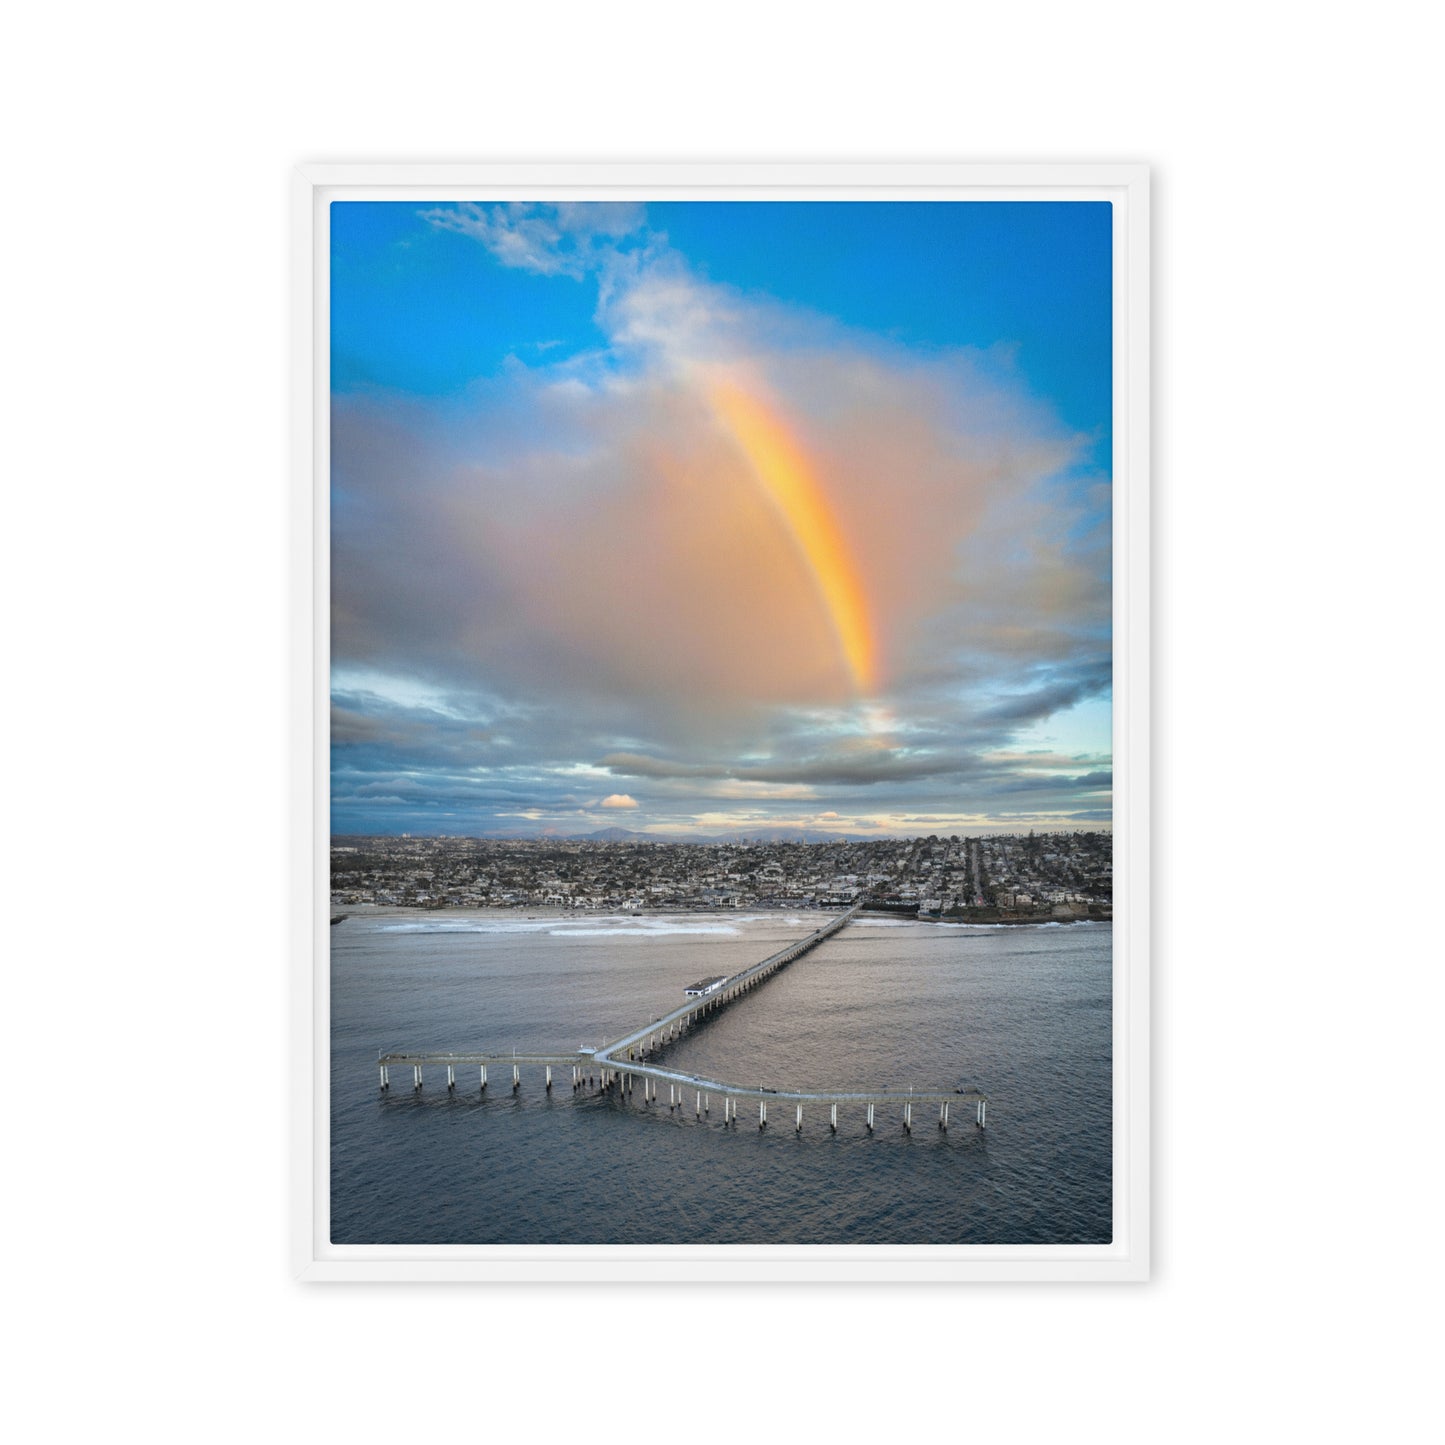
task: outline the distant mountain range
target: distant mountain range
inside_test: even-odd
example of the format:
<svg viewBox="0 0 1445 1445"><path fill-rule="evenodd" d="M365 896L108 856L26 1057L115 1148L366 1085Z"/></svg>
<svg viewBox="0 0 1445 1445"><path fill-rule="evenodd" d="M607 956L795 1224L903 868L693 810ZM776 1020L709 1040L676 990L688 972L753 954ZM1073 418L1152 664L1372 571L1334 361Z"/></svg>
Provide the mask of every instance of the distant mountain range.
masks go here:
<svg viewBox="0 0 1445 1445"><path fill-rule="evenodd" d="M659 842L673 841L662 835L630 830L615 826L583 834L573 834L551 835L561 837L568 841Z"/></svg>
<svg viewBox="0 0 1445 1445"><path fill-rule="evenodd" d="M633 831L618 827L612 827L585 834L558 835L569 841L610 841L644 843L682 843L703 844L765 842L789 842L810 843L867 841L876 835L859 835L811 830L787 826L773 826L709 836L692 836L682 837Z"/></svg>
<svg viewBox="0 0 1445 1445"><path fill-rule="evenodd" d="M405 838L464 837L505 841L588 841L638 843L674 843L698 845L789 842L797 843L864 842L890 838L885 834L854 834L781 826L763 827L706 836L681 836L635 831L614 826L586 833L566 833L551 829L536 830L510 829L474 834L415 834L387 835ZM362 842L371 835L338 835L333 838L333 843Z"/></svg>

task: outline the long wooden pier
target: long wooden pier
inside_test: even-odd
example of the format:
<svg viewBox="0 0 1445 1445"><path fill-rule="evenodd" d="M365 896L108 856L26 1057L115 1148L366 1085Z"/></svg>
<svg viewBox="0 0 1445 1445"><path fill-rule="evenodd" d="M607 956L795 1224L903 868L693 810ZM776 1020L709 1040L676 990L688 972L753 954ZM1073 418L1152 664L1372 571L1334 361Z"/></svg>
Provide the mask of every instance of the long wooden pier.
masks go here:
<svg viewBox="0 0 1445 1445"><path fill-rule="evenodd" d="M880 1105L900 1119L905 1132L911 1133L914 1107L938 1107L938 1128L947 1130L952 1105L973 1103L977 1128L985 1128L987 1096L975 1088L950 1092L883 1090L798 1091L739 1085L666 1068L653 1061L665 1048L708 1017L760 986L777 972L844 928L859 912L860 903L812 933L729 978L716 989L598 1049L581 1049L571 1054L470 1052L390 1053L379 1056L380 1089L389 1091L391 1067L412 1068L414 1089L422 1088L424 1068L445 1067L448 1090L456 1089L458 1068L478 1068L480 1089L488 1089L488 1067L510 1068L512 1092L520 1091L522 1066L543 1068L547 1093L554 1085L553 1070L570 1069L572 1092L595 1090L630 1099L641 1082L644 1106L660 1102L662 1085L667 1085L670 1111L684 1110L690 1101L697 1119L709 1116L714 1100L721 1103L724 1125L736 1126L740 1106L757 1107L759 1130L767 1129L769 1106L792 1106L795 1131L804 1131L804 1106L827 1106L830 1132L838 1132L840 1105L861 1107L868 1132L874 1131Z"/></svg>

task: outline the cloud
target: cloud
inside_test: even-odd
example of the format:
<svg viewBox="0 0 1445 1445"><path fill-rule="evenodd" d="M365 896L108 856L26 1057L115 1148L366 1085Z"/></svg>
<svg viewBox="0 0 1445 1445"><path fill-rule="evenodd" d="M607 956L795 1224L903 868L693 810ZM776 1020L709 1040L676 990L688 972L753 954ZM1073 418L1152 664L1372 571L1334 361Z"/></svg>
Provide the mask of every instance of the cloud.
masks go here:
<svg viewBox="0 0 1445 1445"><path fill-rule="evenodd" d="M763 783L861 785L934 777L968 770L970 764L965 759L928 754L911 756L889 750L856 751L828 756L755 765L678 763L638 754L617 753L604 756L597 765L617 775L664 779L731 779Z"/></svg>
<svg viewBox="0 0 1445 1445"><path fill-rule="evenodd" d="M643 208L635 202L542 205L531 203L493 204L461 203L421 211L420 216L436 228L457 232L477 240L503 265L544 275L567 275L579 280L612 254L609 244L637 229L643 221Z"/></svg>
<svg viewBox="0 0 1445 1445"><path fill-rule="evenodd" d="M396 742L403 739L404 733L388 728L382 720L358 710L333 704L330 710L330 734L333 747L345 747L357 744L384 741Z"/></svg>
<svg viewBox="0 0 1445 1445"><path fill-rule="evenodd" d="M477 389L470 412L441 414L367 395L339 398L334 409L336 645L340 655L551 699L624 700L733 737L754 731L760 709L847 705L853 686L817 576L741 449L709 405L705 368L727 357L783 417L811 459L864 599L884 689L904 693L938 679L956 685L960 662L997 673L1064 663L1101 642L1079 634L1106 611L1107 583L1047 532L977 556L968 550L993 508L1015 509L1069 460L1072 444L965 356L910 358L841 334L823 346L808 327L684 275L663 287L639 279L649 303L614 301L604 313L619 325L610 370L579 377L569 363L502 378ZM1092 674L993 702L992 720L1009 723L1043 715L1107 683ZM1000 595L1027 599L1022 609L1001 608Z"/></svg>
<svg viewBox="0 0 1445 1445"><path fill-rule="evenodd" d="M332 401L333 653L337 668L338 807L359 787L426 772L434 784L423 805L441 810L556 810L610 778L648 778L648 819L684 827L704 798L840 800L865 787L870 812L899 818L932 797L958 816L998 805L1017 784L1038 785L1062 806L1095 802L1108 752L1026 751L1030 728L1110 690L1111 608L1107 490L1071 477L1081 449L998 358L960 350L913 351L762 297L703 280L647 226L640 206L442 206L423 212L428 224L472 237L502 265L542 276L596 278L602 347L556 360L520 335L517 349L534 359L440 401L356 391ZM864 603L878 658L876 695L860 699L811 556L711 398L719 376L764 400L814 474ZM627 794L612 794L596 807L638 807Z"/></svg>
<svg viewBox="0 0 1445 1445"><path fill-rule="evenodd" d="M1082 765L1107 760L1094 755L1084 754L1069 754L1040 750L1034 751L999 752L984 754L980 760L985 764L1001 767L1016 767L1033 770L1040 769L1048 770L1072 769Z"/></svg>
<svg viewBox="0 0 1445 1445"><path fill-rule="evenodd" d="M1091 660L1073 674L1055 678L1046 685L1018 696L1005 699L983 710L979 718L986 722L1021 723L1041 720L1109 689L1112 681L1112 663L1101 658Z"/></svg>
<svg viewBox="0 0 1445 1445"><path fill-rule="evenodd" d="M1112 788L1112 772L1099 772L1081 776L1065 777L1033 774L1009 778L1000 778L993 783L994 790L1001 794L1014 794L1026 792L1050 792L1063 796L1084 792L1092 793Z"/></svg>

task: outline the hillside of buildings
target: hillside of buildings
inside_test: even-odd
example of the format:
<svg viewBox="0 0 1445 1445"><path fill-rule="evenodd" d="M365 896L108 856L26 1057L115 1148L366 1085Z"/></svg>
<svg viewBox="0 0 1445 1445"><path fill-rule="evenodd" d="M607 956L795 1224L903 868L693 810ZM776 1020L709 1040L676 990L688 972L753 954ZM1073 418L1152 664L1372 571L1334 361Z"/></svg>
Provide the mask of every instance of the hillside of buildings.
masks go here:
<svg viewBox="0 0 1445 1445"><path fill-rule="evenodd" d="M336 837L331 849L332 908L377 907L430 909L534 908L621 912L840 907L862 900L867 907L912 916L974 922L1111 917L1112 907L1112 836L1104 831L830 841L726 841L698 843L584 839Z"/></svg>

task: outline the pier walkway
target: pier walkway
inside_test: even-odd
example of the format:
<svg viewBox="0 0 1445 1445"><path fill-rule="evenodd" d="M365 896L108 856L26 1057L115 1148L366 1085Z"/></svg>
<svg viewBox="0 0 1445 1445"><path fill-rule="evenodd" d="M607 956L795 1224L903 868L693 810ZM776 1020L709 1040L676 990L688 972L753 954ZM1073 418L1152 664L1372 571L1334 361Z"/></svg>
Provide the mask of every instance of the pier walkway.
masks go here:
<svg viewBox="0 0 1445 1445"><path fill-rule="evenodd" d="M446 1067L448 1090L456 1089L458 1067L478 1067L481 1090L488 1088L488 1066L511 1066L512 1091L520 1090L522 1066L543 1067L547 1093L553 1089L553 1069L570 1068L573 1094L592 1089L630 1099L641 1081L644 1106L660 1102L660 1085L668 1085L670 1111L682 1109L691 1101L697 1118L709 1116L714 1097L722 1102L724 1125L736 1125L739 1106L757 1104L759 1129L767 1128L769 1106L793 1105L795 1131L802 1133L805 1106L828 1106L830 1131L837 1133L839 1105L864 1107L867 1130L874 1130L878 1106L896 1112L906 1133L912 1130L914 1105L938 1107L938 1128L947 1130L951 1105L973 1103L977 1127L985 1128L987 1096L975 1088L948 1092L850 1089L835 1091L803 1091L743 1086L663 1067L652 1060L688 1030L761 985L774 974L840 931L858 914L861 902L805 937L725 980L720 987L598 1049L581 1049L571 1054L464 1052L382 1054L378 1060L381 1090L390 1090L390 1067L412 1067L414 1088L422 1088L425 1067Z"/></svg>

